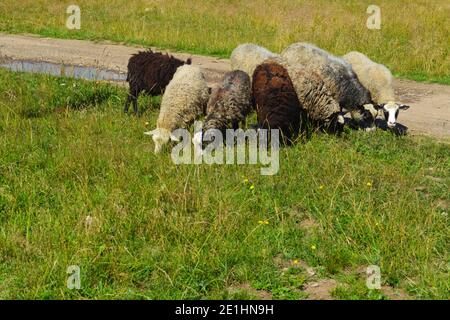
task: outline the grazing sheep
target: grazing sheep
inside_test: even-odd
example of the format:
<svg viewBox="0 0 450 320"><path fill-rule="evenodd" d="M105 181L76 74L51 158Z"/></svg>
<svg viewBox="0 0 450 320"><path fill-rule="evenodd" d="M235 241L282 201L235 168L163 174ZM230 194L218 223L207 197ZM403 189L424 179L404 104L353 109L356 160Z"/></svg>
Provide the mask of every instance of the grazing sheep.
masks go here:
<svg viewBox="0 0 450 320"><path fill-rule="evenodd" d="M129 94L124 108L124 112L127 113L131 102L133 103L134 114L138 114L138 97L141 92L145 92L148 94L153 96L162 94L176 72L177 68L185 64L191 64L191 59L184 61L177 59L170 55L152 51L151 49L146 51L142 51L135 54L129 59L128 66L127 82L129 82Z"/></svg>
<svg viewBox="0 0 450 320"><path fill-rule="evenodd" d="M396 126L399 110L405 110L410 107L396 102L396 99L393 87L393 77L389 69L384 66L373 61L363 54L359 52L354 51L346 54L343 58L346 61L351 65L359 80L370 92L373 100L376 105L376 109L383 110L383 115L387 123L388 127L392 129Z"/></svg>
<svg viewBox="0 0 450 320"><path fill-rule="evenodd" d="M221 84L213 90L207 105L207 114L202 132L195 133L193 140L194 145L201 146L203 139L203 134L210 129L216 129L223 132L231 126L235 130L239 128L239 122L245 122L246 116L252 111L251 100L251 88L249 76L244 72L240 70L237 70L226 73Z"/></svg>
<svg viewBox="0 0 450 320"><path fill-rule="evenodd" d="M295 43L284 50L281 55L290 65L302 65L315 71L320 74L326 86L334 98L339 104L342 111L350 111L352 115L359 125L365 128L370 129L374 128L374 124L377 113L372 104L372 99L370 93L360 82L351 65L344 60L333 55L311 44L305 43Z"/></svg>
<svg viewBox="0 0 450 320"><path fill-rule="evenodd" d="M285 143L290 144L299 131L304 113L303 108L299 101L289 74L285 67L276 60L269 59L257 66L253 74L252 88L253 94L254 106L256 109L259 127L266 129L279 129Z"/></svg>
<svg viewBox="0 0 450 320"><path fill-rule="evenodd" d="M241 70L247 73L249 76L251 78L256 67L267 59L276 57L280 56L274 53L273 53L267 49L257 45L248 43L246 44L242 44L235 48L232 53L230 58L231 60L231 66L232 70Z"/></svg>
<svg viewBox="0 0 450 320"><path fill-rule="evenodd" d="M171 140L178 141L177 138L172 135L172 131L179 128L186 128L191 124L200 116L204 113L209 96L209 90L205 79L199 67L185 65L178 68L172 80L168 85L161 101L161 106L156 129L144 134L151 135L155 144L155 153L160 152L163 145L167 143Z"/></svg>
<svg viewBox="0 0 450 320"><path fill-rule="evenodd" d="M309 122L315 127L326 130L331 133L338 133L343 130L344 120L339 103L335 100L327 86L321 74L312 69L299 65L292 65L285 62L284 64L289 72L295 91L300 102L307 115Z"/></svg>

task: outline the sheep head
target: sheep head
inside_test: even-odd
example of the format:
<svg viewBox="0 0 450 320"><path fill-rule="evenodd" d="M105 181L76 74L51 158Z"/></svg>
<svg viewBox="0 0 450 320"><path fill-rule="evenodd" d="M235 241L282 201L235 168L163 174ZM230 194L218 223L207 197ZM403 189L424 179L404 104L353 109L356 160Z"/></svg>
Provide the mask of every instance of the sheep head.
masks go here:
<svg viewBox="0 0 450 320"><path fill-rule="evenodd" d="M391 101L389 101L389 102L385 104L381 104L377 106L377 109L382 111L384 116L384 118L387 122L387 124L388 128L392 129L396 127L398 115L400 110L406 110L410 108L409 106L401 104Z"/></svg>
<svg viewBox="0 0 450 320"><path fill-rule="evenodd" d="M145 132L143 133L146 135L152 136L153 141L155 145L155 149L154 152L156 153L160 153L162 149L162 147L170 141L170 140L179 142L179 139L172 134L169 130L161 128L157 128L157 129L151 131Z"/></svg>

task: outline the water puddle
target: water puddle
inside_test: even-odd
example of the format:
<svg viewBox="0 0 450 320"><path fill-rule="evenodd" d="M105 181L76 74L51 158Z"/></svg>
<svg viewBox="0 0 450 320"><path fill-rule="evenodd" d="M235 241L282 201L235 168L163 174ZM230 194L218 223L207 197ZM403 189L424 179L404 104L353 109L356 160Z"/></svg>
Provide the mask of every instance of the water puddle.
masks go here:
<svg viewBox="0 0 450 320"><path fill-rule="evenodd" d="M82 79L98 81L98 80L111 81L126 81L127 74L123 72L93 67L53 63L42 61L12 60L0 60L0 67L16 72L40 73L54 76L75 78L76 79Z"/></svg>

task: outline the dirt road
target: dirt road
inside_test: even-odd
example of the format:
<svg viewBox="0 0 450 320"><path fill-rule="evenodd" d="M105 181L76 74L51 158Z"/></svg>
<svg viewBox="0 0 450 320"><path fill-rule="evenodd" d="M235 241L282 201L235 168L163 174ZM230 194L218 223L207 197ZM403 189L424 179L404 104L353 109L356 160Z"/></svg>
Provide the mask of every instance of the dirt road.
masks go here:
<svg viewBox="0 0 450 320"><path fill-rule="evenodd" d="M130 55L142 49L138 47L132 47L107 43L98 43L87 41L54 39L23 35L9 35L0 33L0 57L8 57L13 59L50 62L89 66L126 72L127 61ZM400 79L395 79L395 88L399 101L412 106L409 110L400 114L399 122L407 126L411 133L418 133L432 136L446 140L450 139L450 86L434 84L419 83L412 81ZM229 60L181 53L173 53L174 56L184 59L192 56L193 64L200 66L205 70L205 74L209 83L217 83L220 79L222 74L230 69Z"/></svg>

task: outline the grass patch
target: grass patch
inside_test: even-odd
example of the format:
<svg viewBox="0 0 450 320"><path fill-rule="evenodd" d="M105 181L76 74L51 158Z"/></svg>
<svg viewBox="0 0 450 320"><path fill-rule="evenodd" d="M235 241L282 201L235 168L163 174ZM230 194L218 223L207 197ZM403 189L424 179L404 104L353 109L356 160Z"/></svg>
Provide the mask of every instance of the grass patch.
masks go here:
<svg viewBox="0 0 450 320"><path fill-rule="evenodd" d="M239 43L254 42L279 52L291 43L299 41L312 42L340 56L355 49L366 54L373 59L388 66L393 72L414 80L438 82L448 84L450 67L449 46L450 25L448 19L450 12L448 1L438 0L425 2L417 0L401 0L395 1L381 0L377 2L381 9L382 30L370 30L365 26L369 15L365 12L372 1L281 0L268 2L261 0L242 1L228 0L211 1L151 0L124 1L120 0L81 0L76 3L81 7L82 30L69 30L65 27L67 3L47 0L25 1L4 1L0 6L0 31L12 33L33 33L50 37L99 40L105 40L177 50L195 53L227 57Z"/></svg>
<svg viewBox="0 0 450 320"><path fill-rule="evenodd" d="M261 177L258 166L244 165L207 166L173 165L168 152L158 155L152 154L153 144L142 132L155 125L158 99L145 99L144 117L125 116L122 111L127 91L110 85L38 75L18 74L0 71L0 123L0 298L75 298L136 299L253 298L243 290L231 293L229 287L247 284L278 299L297 299L306 297L302 289L308 277L302 270L282 270L276 259L291 261L299 259L314 267L320 277L341 277L346 289L337 290L337 297L386 298L380 294L367 292L358 281L342 275L363 265L380 265L383 284L404 289L414 298L448 299L449 228L448 213L450 172L450 147L428 138L412 137L397 138L387 133L352 132L339 137L321 135L313 137L308 141L280 151L280 174ZM66 289L67 269L71 264L81 267L81 290ZM316 227L307 230L301 226L304 220L313 220Z"/></svg>

